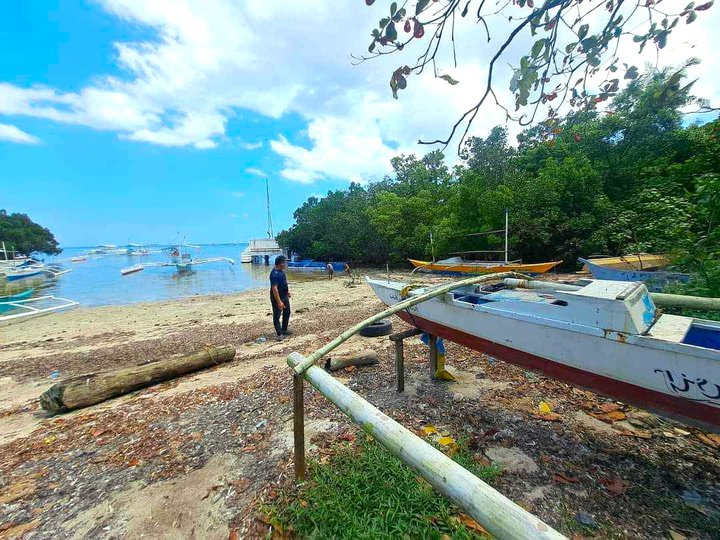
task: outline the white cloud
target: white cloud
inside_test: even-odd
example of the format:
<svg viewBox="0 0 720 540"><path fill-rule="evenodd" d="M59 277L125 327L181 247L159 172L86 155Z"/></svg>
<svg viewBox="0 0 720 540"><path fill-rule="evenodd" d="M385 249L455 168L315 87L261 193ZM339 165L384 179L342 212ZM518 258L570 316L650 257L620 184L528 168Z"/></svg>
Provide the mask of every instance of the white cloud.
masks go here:
<svg viewBox="0 0 720 540"><path fill-rule="evenodd" d="M236 198L241 198L245 197L245 193L243 192L230 192L229 195Z"/></svg>
<svg viewBox="0 0 720 540"><path fill-rule="evenodd" d="M22 144L29 144L33 145L41 142L39 138L25 132L13 125L5 124L0 124L0 141L7 141Z"/></svg>
<svg viewBox="0 0 720 540"><path fill-rule="evenodd" d="M268 176L265 172L259 169L255 168L248 168L244 170L246 173L260 177L264 177L263 178Z"/></svg>
<svg viewBox="0 0 720 540"><path fill-rule="evenodd" d="M230 213L229 216L231 219L235 219L237 216L238 215L234 213Z"/></svg>
<svg viewBox="0 0 720 540"><path fill-rule="evenodd" d="M454 87L428 73L410 76L408 88L393 101L387 82L393 69L417 57L417 48L409 46L401 55L390 55L353 67L349 55L366 51L370 32L386 7L381 1L370 9L360 2L338 9L336 0L272 0L96 0L96 4L115 16L155 32L147 41L115 42L116 62L122 73L114 77L99 74L76 93L46 86L21 87L0 82L0 115L23 115L114 132L124 139L165 146L189 146L208 150L226 141L227 122L244 111L275 119L294 112L306 122L305 132L273 136L269 146L283 161L282 176L288 180L308 184L331 178L364 181L387 174L390 157L400 152L422 153L435 147L417 146L417 139L445 138L458 116L475 103L484 84L489 56L496 43L486 46L482 29L471 17L458 20L454 35L458 51L458 68L453 67L449 46L442 53L441 69L461 82ZM661 64L677 64L692 54L703 56L703 64L690 73L699 79L695 91L707 98L719 98L715 75L720 69L720 56L701 53L716 50L720 42L713 29L720 20L720 9L703 12L695 24L677 26L661 56ZM510 48L497 66L496 89L500 100L514 109L507 82L511 74L508 63L517 63L520 52L527 51L535 38L528 34ZM495 125L504 123L504 112L490 104L480 112L472 131L483 136ZM650 46L643 57L638 56L636 46L631 43L623 48L638 66L655 56ZM496 17L491 24L496 39L508 23ZM240 147L251 151L264 145L262 141L238 143ZM267 174L252 168L246 172L263 177ZM446 153L454 158L455 148L452 144ZM520 129L514 124L509 124L513 133Z"/></svg>
<svg viewBox="0 0 720 540"><path fill-rule="evenodd" d="M243 213L242 216L245 220L246 219L250 218L250 214L246 213Z"/></svg>
<svg viewBox="0 0 720 540"><path fill-rule="evenodd" d="M263 141L259 141L255 143L240 143L241 147L247 150L254 150L259 149L263 147Z"/></svg>

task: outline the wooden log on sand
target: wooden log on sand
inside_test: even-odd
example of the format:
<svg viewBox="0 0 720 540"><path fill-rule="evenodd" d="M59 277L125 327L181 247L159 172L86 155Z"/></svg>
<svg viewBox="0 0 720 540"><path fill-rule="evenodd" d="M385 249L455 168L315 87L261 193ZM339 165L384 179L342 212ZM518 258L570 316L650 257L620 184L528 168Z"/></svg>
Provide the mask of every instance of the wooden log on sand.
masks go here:
<svg viewBox="0 0 720 540"><path fill-rule="evenodd" d="M327 358L325 364L325 369L331 371L337 371L350 366L359 366L374 365L379 363L379 359L375 353L360 353L362 354L342 355Z"/></svg>
<svg viewBox="0 0 720 540"><path fill-rule="evenodd" d="M142 365L111 371L84 375L62 381L52 386L40 396L40 402L43 409L53 413L63 412L88 406L170 379L192 372L232 360L237 352L231 347L208 347L201 351L187 355L171 357Z"/></svg>

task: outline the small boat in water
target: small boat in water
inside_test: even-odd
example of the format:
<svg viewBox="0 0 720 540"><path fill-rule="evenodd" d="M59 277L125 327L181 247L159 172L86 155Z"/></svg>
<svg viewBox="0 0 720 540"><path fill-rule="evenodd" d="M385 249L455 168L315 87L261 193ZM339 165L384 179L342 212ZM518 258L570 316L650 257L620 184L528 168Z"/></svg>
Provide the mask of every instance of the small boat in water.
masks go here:
<svg viewBox="0 0 720 540"><path fill-rule="evenodd" d="M346 262L336 262L328 263L320 261L308 260L301 260L299 261L289 261L286 267L290 270L319 271L323 272L327 271L327 264L331 264L334 272L342 272L345 270Z"/></svg>
<svg viewBox="0 0 720 540"><path fill-rule="evenodd" d="M198 258L202 246L180 243L160 249L169 257L169 262L159 262L143 263L120 269L122 276L142 271L147 268L160 267L169 267L174 266L179 273L184 273L191 272L194 266L216 262L226 262L233 266L236 263L233 259L224 257Z"/></svg>
<svg viewBox="0 0 720 540"><path fill-rule="evenodd" d="M47 265L32 259L27 259L21 264L16 266L3 268L0 275L4 275L7 281L17 281L23 279L45 277L56 278L70 272L71 270L65 270L61 267L57 265Z"/></svg>
<svg viewBox="0 0 720 540"><path fill-rule="evenodd" d="M505 280L500 284L489 286L465 286L397 313L402 319L421 330L576 386L720 433L720 322L665 314L657 310L645 285L639 282L584 280L582 285L574 286L545 282L529 282L540 285L541 290L517 288L524 280ZM381 301L390 306L408 297L428 292L428 287L410 288L406 283L367 278L368 283Z"/></svg>
<svg viewBox="0 0 720 540"><path fill-rule="evenodd" d="M129 267L123 268L121 270L121 275L126 275L144 270L145 265L141 264L137 264Z"/></svg>
<svg viewBox="0 0 720 540"><path fill-rule="evenodd" d="M71 262L75 263L88 261L86 260L89 258L86 256L78 256L74 257L71 257Z"/></svg>
<svg viewBox="0 0 720 540"><path fill-rule="evenodd" d="M596 279L605 280L630 282L639 281L643 282L651 292L660 292L668 283L685 283L690 280L690 275L685 273L664 271L660 270L619 269L612 267L597 265L594 260L580 258L577 260L585 266L592 274Z"/></svg>
<svg viewBox="0 0 720 540"><path fill-rule="evenodd" d="M32 288L19 293L12 294L10 295L0 296L0 312L6 311L10 309L6 304L13 302L30 298L35 290L36 289Z"/></svg>
<svg viewBox="0 0 720 540"><path fill-rule="evenodd" d="M40 297L28 299L23 299L0 303L0 312L4 313L0 318L0 325L8 324L18 322L39 316L55 312L79 305L78 302L49 295Z"/></svg>
<svg viewBox="0 0 720 540"><path fill-rule="evenodd" d="M251 263L269 265L274 264L275 259L285 253L274 238L271 212L270 207L269 183L266 178L266 196L267 218L267 238L260 238L250 239L247 246L240 256L240 260L241 264Z"/></svg>

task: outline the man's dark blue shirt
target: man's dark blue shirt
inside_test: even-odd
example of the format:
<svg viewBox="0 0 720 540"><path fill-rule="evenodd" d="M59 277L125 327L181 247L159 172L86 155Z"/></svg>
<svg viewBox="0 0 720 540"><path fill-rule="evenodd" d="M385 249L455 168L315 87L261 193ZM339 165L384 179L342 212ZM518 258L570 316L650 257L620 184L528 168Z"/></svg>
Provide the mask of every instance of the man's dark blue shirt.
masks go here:
<svg viewBox="0 0 720 540"><path fill-rule="evenodd" d="M285 299L288 294L288 288L287 279L285 273L281 270L274 268L270 274L270 279L271 287L277 285L279 295L281 299Z"/></svg>

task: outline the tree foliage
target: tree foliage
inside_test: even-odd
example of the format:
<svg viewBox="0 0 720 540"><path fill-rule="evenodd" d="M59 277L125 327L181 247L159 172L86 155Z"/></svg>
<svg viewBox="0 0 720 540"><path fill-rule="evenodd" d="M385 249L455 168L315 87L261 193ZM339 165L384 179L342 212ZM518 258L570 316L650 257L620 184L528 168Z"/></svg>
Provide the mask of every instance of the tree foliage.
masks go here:
<svg viewBox="0 0 720 540"><path fill-rule="evenodd" d="M29 255L34 252L50 254L57 254L62 251L58 247L58 243L51 232L47 229L38 224L34 223L27 215L18 213L9 214L4 210L0 210L0 241L4 241L8 251L14 250L24 255Z"/></svg>
<svg viewBox="0 0 720 540"><path fill-rule="evenodd" d="M517 147L509 146L504 128L494 128L486 139L469 137L461 153L461 162L450 171L439 150L420 158L402 155L392 160L393 174L364 188L353 183L349 190L332 192L320 200L311 197L295 214L296 223L278 237L282 245L304 256L325 259L348 259L365 264L402 264L406 258L424 259L441 258L453 252L477 249L502 250L503 233L479 239L466 234L504 228L504 208L510 209L510 256L528 263L562 259L566 268L574 268L578 256L597 254L615 255L645 251L671 254L679 268L700 271L705 291L720 293L720 121L684 126L679 110L694 100L680 70L657 70L638 78L610 102L614 114L601 115L594 111L577 111L559 119L551 131L539 125L520 133Z"/></svg>
<svg viewBox="0 0 720 540"><path fill-rule="evenodd" d="M489 51L486 80L478 87L478 100L455 124L447 137L422 143L447 145L460 128L462 132L459 143L463 143L473 122L486 101L491 100L505 111L507 117L527 126L540 119L551 128L558 118L558 111L565 105L581 110L592 110L618 94L623 83L640 77L638 67L619 56L619 47L624 41L634 45L640 54L647 46L662 50L678 25L691 24L715 2L697 3L680 0L533 0L407 0L403 1L377 2L377 9L386 9L372 33L368 53L355 58L360 62L390 54L407 56L405 49L416 42L420 52L416 59L393 70L389 83L394 98L409 85L410 78L431 69L434 75L453 85L460 83L448 73L441 74L441 48L449 44L452 49L453 66L457 68L457 52L455 48L455 26L461 19L474 18L486 38ZM511 112L498 98L494 81L499 61L509 62L514 70L508 87L514 98L515 108ZM526 50L523 41L529 38L532 45ZM365 0L368 6L375 4L375 0ZM699 106L710 108L704 101Z"/></svg>

